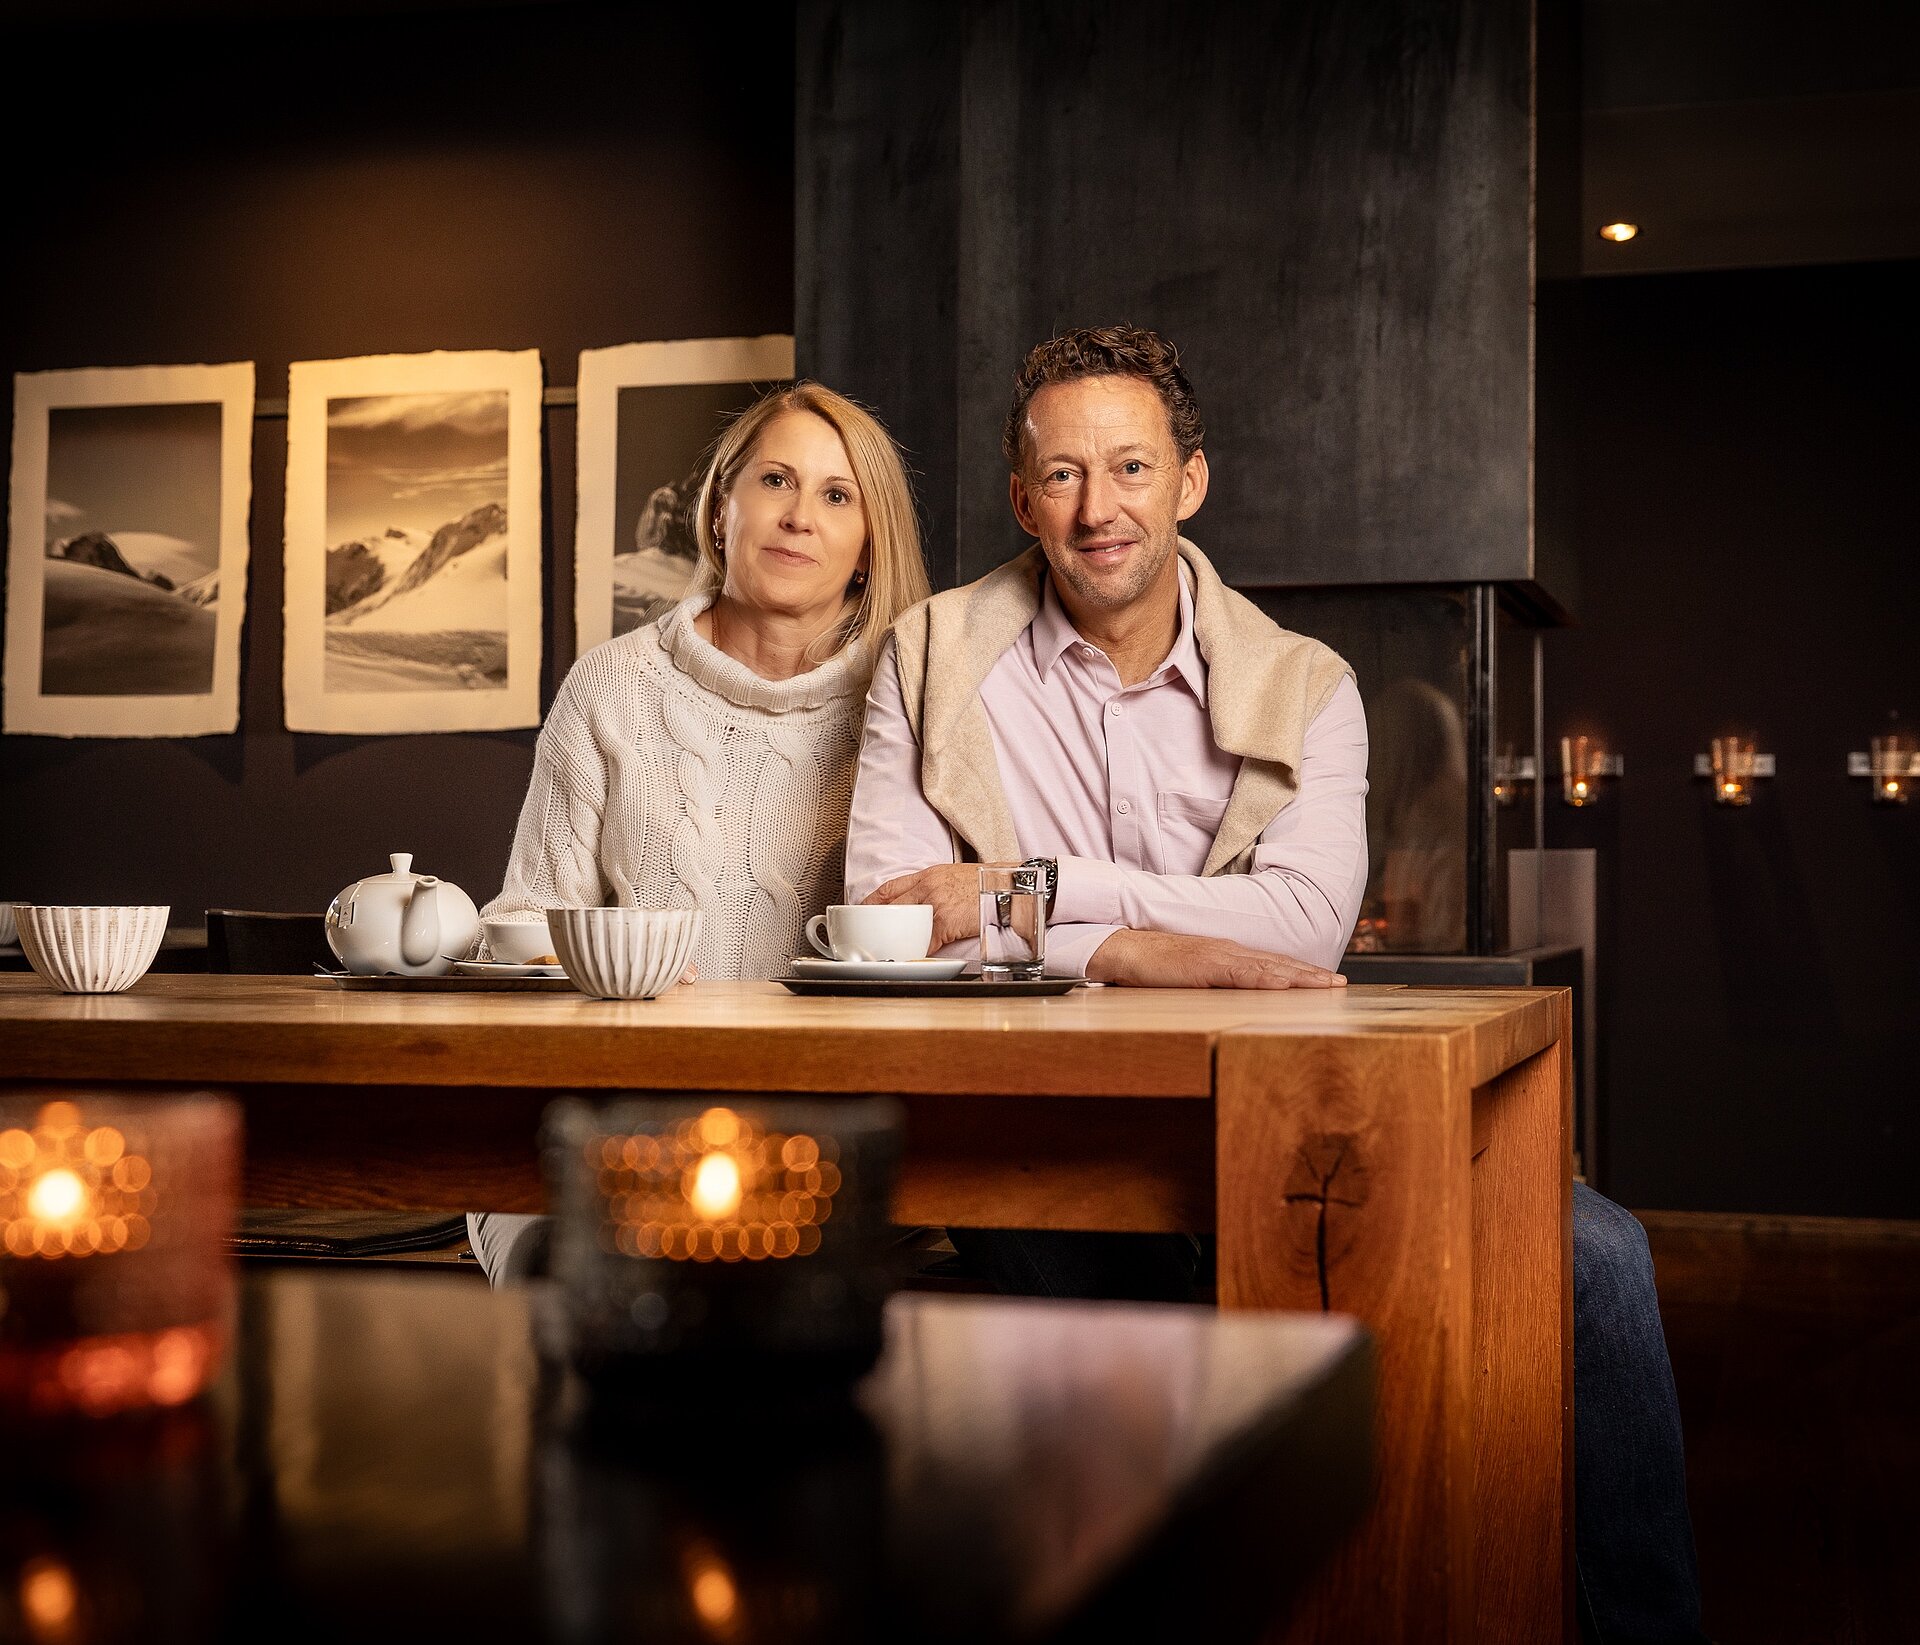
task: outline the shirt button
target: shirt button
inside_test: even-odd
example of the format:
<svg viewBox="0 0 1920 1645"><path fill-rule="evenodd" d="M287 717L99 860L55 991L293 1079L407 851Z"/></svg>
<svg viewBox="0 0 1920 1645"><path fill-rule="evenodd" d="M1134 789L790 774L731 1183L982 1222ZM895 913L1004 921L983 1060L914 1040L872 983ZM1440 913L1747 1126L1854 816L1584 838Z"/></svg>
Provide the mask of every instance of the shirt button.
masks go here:
<svg viewBox="0 0 1920 1645"><path fill-rule="evenodd" d="M1096 655L1095 648L1090 645L1083 645L1081 652L1083 658L1090 660Z"/></svg>
<svg viewBox="0 0 1920 1645"><path fill-rule="evenodd" d="M1117 802L1116 809L1121 815L1125 815L1130 814L1131 808L1131 804L1127 799L1122 799Z"/></svg>
<svg viewBox="0 0 1920 1645"><path fill-rule="evenodd" d="M1122 710L1121 705L1117 703L1111 703L1108 710L1110 717L1117 718L1121 716Z"/></svg>

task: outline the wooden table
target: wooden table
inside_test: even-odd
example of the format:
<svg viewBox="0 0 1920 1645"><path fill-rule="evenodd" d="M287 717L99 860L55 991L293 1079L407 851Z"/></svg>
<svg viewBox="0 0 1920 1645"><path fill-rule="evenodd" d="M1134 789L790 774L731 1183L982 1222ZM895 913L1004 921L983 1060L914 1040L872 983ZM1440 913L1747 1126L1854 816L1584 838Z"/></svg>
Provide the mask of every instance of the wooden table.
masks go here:
<svg viewBox="0 0 1920 1645"><path fill-rule="evenodd" d="M9 1445L0 1512L0 1631L16 1596L68 1578L86 1625L31 1638L208 1641L780 1641L784 1645L928 1645L1142 1638L1256 1642L1365 1509L1371 1396L1365 1335L1349 1321L1304 1315L1220 1316L1204 1309L899 1296L889 1306L886 1353L852 1399L781 1407L774 1365L748 1408L733 1394L610 1413L535 1367L526 1287L493 1293L475 1276L254 1271L245 1290L237 1352L210 1410L178 1414L154 1430ZM207 1418L226 1413L231 1452Z"/></svg>
<svg viewBox="0 0 1920 1645"><path fill-rule="evenodd" d="M1362 1529L1301 1609L1298 1638L1544 1641L1568 1627L1571 1515L1570 999L1565 989L1376 989L1260 994L1089 989L1056 999L927 1002L796 999L771 984L697 984L655 1002L596 1002L568 995L428 996L347 992L319 980L151 976L119 997L59 997L29 978L0 977L0 1073L12 1081L144 1081L233 1087L247 1105L249 1202L264 1205L531 1208L540 1204L532 1138L549 1093L566 1088L899 1093L908 1107L908 1146L895 1214L903 1223L1131 1230L1217 1230L1220 1304L1229 1308L1328 1309L1361 1317L1378 1340L1380 1493Z"/></svg>

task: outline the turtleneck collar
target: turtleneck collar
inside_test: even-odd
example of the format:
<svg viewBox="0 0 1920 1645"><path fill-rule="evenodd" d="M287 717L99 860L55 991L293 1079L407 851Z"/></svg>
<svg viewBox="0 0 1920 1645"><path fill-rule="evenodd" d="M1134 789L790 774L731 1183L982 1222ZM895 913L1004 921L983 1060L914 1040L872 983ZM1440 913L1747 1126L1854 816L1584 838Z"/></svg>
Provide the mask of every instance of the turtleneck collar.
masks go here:
<svg viewBox="0 0 1920 1645"><path fill-rule="evenodd" d="M680 601L657 621L662 642L675 666L697 684L736 706L777 714L819 708L846 697L864 695L872 671L872 653L863 635L813 669L784 681L767 680L699 636L694 621L712 605L715 595L710 590Z"/></svg>

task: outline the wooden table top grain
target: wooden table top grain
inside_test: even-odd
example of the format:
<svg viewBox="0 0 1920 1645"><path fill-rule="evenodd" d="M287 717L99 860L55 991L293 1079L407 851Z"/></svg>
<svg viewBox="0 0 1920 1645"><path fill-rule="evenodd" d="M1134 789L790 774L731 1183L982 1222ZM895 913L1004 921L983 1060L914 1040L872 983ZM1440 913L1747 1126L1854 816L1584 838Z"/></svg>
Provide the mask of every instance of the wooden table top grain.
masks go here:
<svg viewBox="0 0 1920 1645"><path fill-rule="evenodd" d="M1457 1051L1477 1084L1553 1041L1554 991L1521 988L1425 989L1362 986L1267 993L1089 988L1056 997L988 1000L801 998L767 982L696 982L655 1001L601 1001L565 994L419 994L345 990L321 978L150 975L123 994L60 995L33 976L0 976L0 1067L11 1078L338 1084L817 1090L1207 1098L1214 1090L1214 1055L1223 1036L1251 1034L1337 1042L1357 1038L1441 1038Z"/></svg>

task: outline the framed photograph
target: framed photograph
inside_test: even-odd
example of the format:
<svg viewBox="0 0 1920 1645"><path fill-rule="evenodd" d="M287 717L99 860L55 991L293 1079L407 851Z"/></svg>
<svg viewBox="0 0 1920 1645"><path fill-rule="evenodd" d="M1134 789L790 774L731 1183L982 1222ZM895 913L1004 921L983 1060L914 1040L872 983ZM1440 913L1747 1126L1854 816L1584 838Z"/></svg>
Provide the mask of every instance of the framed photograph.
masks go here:
<svg viewBox="0 0 1920 1645"><path fill-rule="evenodd" d="M16 376L11 481L4 726L6 733L110 737L168 737L233 733L238 728L241 633L245 608L255 367L241 364L47 371Z"/></svg>
<svg viewBox="0 0 1920 1645"><path fill-rule="evenodd" d="M793 337L770 336L645 342L582 352L578 372L578 510L575 541L575 655L650 620L683 596L696 566L691 514L710 450L726 423L768 389L793 378Z"/></svg>
<svg viewBox="0 0 1920 1645"><path fill-rule="evenodd" d="M538 726L541 634L540 429L542 378L538 352L454 352L293 363L290 369L285 545L285 704L289 730L340 733L420 733Z"/></svg>

